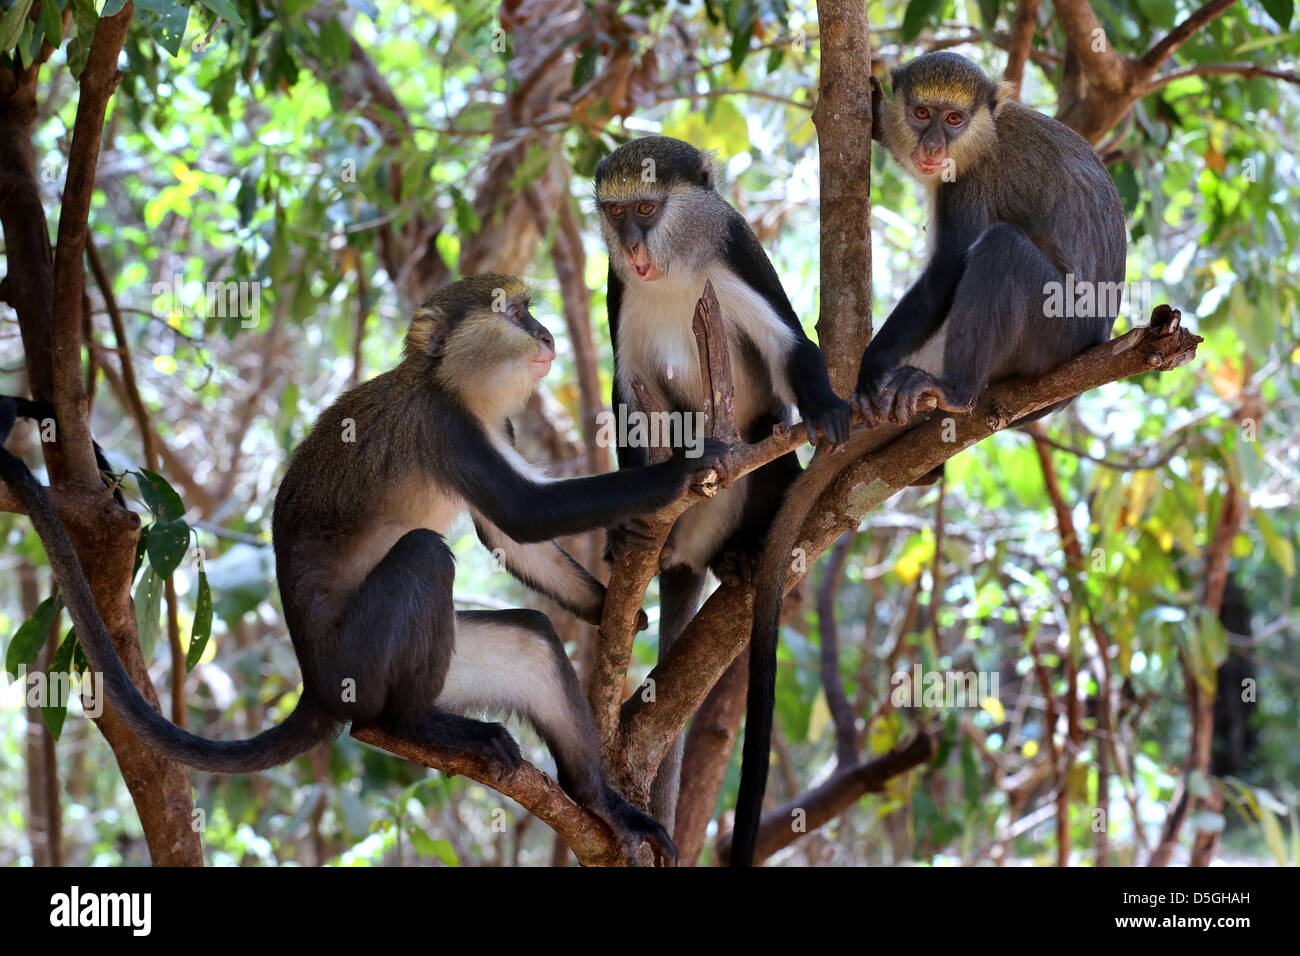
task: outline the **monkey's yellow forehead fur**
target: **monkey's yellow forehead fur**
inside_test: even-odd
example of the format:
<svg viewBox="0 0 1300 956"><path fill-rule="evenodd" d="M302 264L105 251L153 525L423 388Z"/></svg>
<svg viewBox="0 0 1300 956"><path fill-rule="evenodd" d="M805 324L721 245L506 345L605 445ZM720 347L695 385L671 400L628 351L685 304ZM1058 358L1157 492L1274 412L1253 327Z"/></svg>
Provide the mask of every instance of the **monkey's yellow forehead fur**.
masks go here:
<svg viewBox="0 0 1300 956"><path fill-rule="evenodd" d="M665 197L686 192L695 187L685 183L677 182L669 185L651 180L645 182L639 173L627 176L616 176L607 178L600 183L596 191L596 198L600 202L624 203L647 196L658 196Z"/></svg>

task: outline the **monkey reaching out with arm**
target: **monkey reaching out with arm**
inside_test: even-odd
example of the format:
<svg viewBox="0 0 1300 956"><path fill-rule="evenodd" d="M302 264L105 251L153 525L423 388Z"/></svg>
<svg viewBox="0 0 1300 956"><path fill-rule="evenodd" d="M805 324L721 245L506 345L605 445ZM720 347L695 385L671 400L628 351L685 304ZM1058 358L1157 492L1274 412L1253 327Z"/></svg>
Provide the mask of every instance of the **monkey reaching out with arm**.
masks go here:
<svg viewBox="0 0 1300 956"><path fill-rule="evenodd" d="M873 136L928 190L932 212L928 229L932 254L920 278L910 287L864 352L853 402L870 424L903 424L926 406L965 413L990 381L1007 376L1040 374L1109 337L1119 306L1125 270L1126 233L1124 212L1112 180L1092 147L1074 130L1015 101L970 61L949 51L922 56L892 72L892 93L874 108ZM1054 287L1058 303L1063 290L1088 290L1092 303L1068 317L1050 315L1047 304Z"/></svg>
<svg viewBox="0 0 1300 956"><path fill-rule="evenodd" d="M485 755L512 768L521 764L519 748L503 726L462 716L476 710L517 710L536 727L555 757L561 787L609 824L627 847L648 839L660 860L676 859L668 832L613 791L602 768L595 725L573 669L546 615L530 610L454 612L454 560L443 536L458 514L469 509L485 543L501 550L510 572L591 623L599 620L606 589L550 540L650 513L678 497L695 477L718 466L726 447L710 440L698 459L675 458L636 470L553 482L531 471L508 442L508 416L518 412L554 359L553 338L530 314L525 286L510 276L480 274L438 292L416 313L405 341L405 360L396 368L343 394L323 415L292 457L274 502L273 535L280 594L305 685L299 703L283 723L245 741L212 741L175 727L144 701L117 658L68 538L44 491L21 460L0 448L0 476L15 489L37 528L92 668L104 674L108 698L134 732L163 755L209 772L251 772L279 765L336 736L343 723L380 726L407 739ZM0 443L8 436L16 409L12 398L0 400Z"/></svg>

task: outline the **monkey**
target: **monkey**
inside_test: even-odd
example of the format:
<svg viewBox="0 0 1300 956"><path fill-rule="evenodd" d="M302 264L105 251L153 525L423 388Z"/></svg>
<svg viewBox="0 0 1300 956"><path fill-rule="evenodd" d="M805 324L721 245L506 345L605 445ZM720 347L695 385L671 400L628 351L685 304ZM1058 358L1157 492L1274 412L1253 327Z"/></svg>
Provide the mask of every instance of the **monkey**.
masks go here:
<svg viewBox="0 0 1300 956"><path fill-rule="evenodd" d="M775 647L791 554L812 505L853 459L873 426L907 423L917 412L935 408L966 413L989 382L1006 376L1041 374L1109 337L1119 305L1097 294L1098 314L1076 318L1050 318L1044 305L1054 282L1066 288L1066 277L1110 291L1125 278L1126 223L1117 191L1095 151L1072 128L1019 104L967 59L948 51L921 56L894 71L889 99L873 80L873 135L926 188L932 212L928 227L932 253L922 275L908 290L864 352L852 404L866 425L844 445L844 464L809 474L793 487L773 524L756 577L751 653ZM742 780L730 850L730 866L753 864L761 818L763 784ZM1024 424L1052 412L1056 404L1012 424ZM932 483L943 474L940 466L916 484Z"/></svg>
<svg viewBox="0 0 1300 956"><path fill-rule="evenodd" d="M67 534L45 492L22 461L0 447L0 477L15 490L37 529L90 665L104 674L106 694L132 730L159 753L203 771L251 773L281 764L337 736L343 725L384 727L402 738L480 754L511 770L523 762L518 745L502 725L468 718L466 712L510 709L536 726L556 760L559 783L571 797L605 821L629 850L647 841L659 863L675 863L677 853L666 830L615 792L600 761L598 734L579 682L548 617L534 610L454 611L454 562L443 535L459 513L470 512L484 544L499 551L514 576L591 623L599 620L606 589L551 539L607 526L662 507L721 466L727 446L707 440L694 460L679 452L665 462L596 476L554 481L531 469L511 445L509 424L555 359L553 336L531 315L529 290L514 276L487 274L464 279L435 293L415 312L404 341L404 358L395 368L346 392L327 409L292 455L275 497L272 526L277 578L288 630L302 671L303 689L296 708L281 724L243 741L215 741L181 730L147 704L117 658ZM0 445L13 424L15 402L0 401Z"/></svg>
<svg viewBox="0 0 1300 956"><path fill-rule="evenodd" d="M710 280L721 308L733 373L736 420L739 436L751 444L771 434L774 426L789 424L794 406L808 424L811 441L831 447L848 438L849 404L833 393L822 353L806 335L772 265L745 218L719 194L711 155L670 136L648 136L625 143L599 162L593 185L601 232L609 254L607 309L614 364L612 405L636 409L631 384L639 379L664 410L688 414L702 410L705 392L692 331L693 308ZM663 657L694 614L703 591L706 568L728 582L751 577L768 525L785 491L802 471L793 451L743 477L709 501L694 505L678 519L669 537L660 580L659 656ZM671 829L675 815L682 746L680 737L662 762L652 793L651 812ZM617 443L619 468L644 467L649 450ZM750 656L751 682L775 670L775 657ZM771 719L771 706L751 695L749 719L756 726ZM632 527L610 531L608 554L615 556Z"/></svg>
<svg viewBox="0 0 1300 956"><path fill-rule="evenodd" d="M892 72L892 91L873 111L873 132L899 164L925 187L932 211L927 229L932 252L923 272L898 303L863 354L853 404L869 424L904 424L924 406L966 413L989 382L1009 375L1038 375L1109 338L1118 310L1125 270L1127 239L1124 213L1115 185L1094 149L1071 127L1022 105L966 58L948 51L923 55ZM1077 288L1093 292L1093 306L1077 317L1052 316L1048 299ZM1060 406L1051 406L1024 421L1042 417Z"/></svg>

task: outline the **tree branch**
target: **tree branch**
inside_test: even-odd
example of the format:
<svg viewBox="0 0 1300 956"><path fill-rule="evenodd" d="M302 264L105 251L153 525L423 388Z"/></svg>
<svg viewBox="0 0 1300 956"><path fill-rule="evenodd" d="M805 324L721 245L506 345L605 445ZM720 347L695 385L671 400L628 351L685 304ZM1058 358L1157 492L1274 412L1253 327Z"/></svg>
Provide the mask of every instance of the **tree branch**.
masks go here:
<svg viewBox="0 0 1300 956"><path fill-rule="evenodd" d="M561 836L584 866L635 865L638 861L630 858L613 832L599 817L578 805L554 781L531 764L525 763L516 770L507 771L478 754L430 746L401 739L374 727L352 729L351 735L356 739L416 763L441 771L449 776L461 775L477 781L513 799L552 828Z"/></svg>
<svg viewBox="0 0 1300 956"><path fill-rule="evenodd" d="M1210 0L1180 23L1165 37L1154 45L1138 62L1142 71L1150 75L1192 36L1235 4L1238 0Z"/></svg>
<svg viewBox="0 0 1300 956"><path fill-rule="evenodd" d="M952 456L1024 416L1101 385L1149 371L1173 369L1191 360L1201 339L1176 324L1176 313L1164 304L1153 313L1153 323L1090 350L1037 379L1008 379L991 387L970 415L936 415L911 429L856 427L845 450L828 459L819 455L805 476L824 470L834 474L828 488L811 507L799 539L808 568L844 531L857 527L862 516ZM630 767L656 766L667 747L747 641L752 621L753 588L719 586L650 676L659 688L671 688L671 694L660 694L652 707L635 695L623 706L622 729L626 758Z"/></svg>
<svg viewBox="0 0 1300 956"><path fill-rule="evenodd" d="M1041 4L1041 0L1019 0L1010 39L1008 60L1003 75L1004 81L1012 85L1016 98L1020 99L1024 70L1029 56Z"/></svg>
<svg viewBox="0 0 1300 956"><path fill-rule="evenodd" d="M920 731L908 742L873 760L838 770L827 781L790 802L764 814L761 820L755 858L758 863L832 820L851 807L866 793L879 792L889 780L933 759L937 749L936 738L926 731ZM730 831L719 839L717 848L720 859L725 862L729 857L732 835Z"/></svg>

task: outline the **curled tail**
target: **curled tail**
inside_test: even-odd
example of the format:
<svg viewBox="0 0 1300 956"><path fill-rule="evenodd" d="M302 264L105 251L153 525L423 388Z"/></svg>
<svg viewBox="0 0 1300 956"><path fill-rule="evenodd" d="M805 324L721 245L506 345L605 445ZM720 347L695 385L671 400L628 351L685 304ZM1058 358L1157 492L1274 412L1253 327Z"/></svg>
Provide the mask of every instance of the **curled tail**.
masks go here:
<svg viewBox="0 0 1300 956"><path fill-rule="evenodd" d="M810 468L789 488L767 534L756 577L753 619L750 643L749 680L741 775L729 856L731 867L748 867L754 864L768 773L775 698L776 660L780 620L792 554L807 516L824 491L854 460L871 433L865 431L854 434L838 455L839 467Z"/></svg>
<svg viewBox="0 0 1300 956"><path fill-rule="evenodd" d="M124 669L95 605L94 599L64 526L46 494L25 463L2 447L14 422L16 404L13 398L0 397L0 479L10 486L22 502L46 550L47 556L80 642L92 667L103 675L105 693L131 730L160 754L204 771L231 773L255 772L281 764L337 736L342 724L305 696L282 723L244 741L213 741L181 729L162 716L145 700Z"/></svg>

